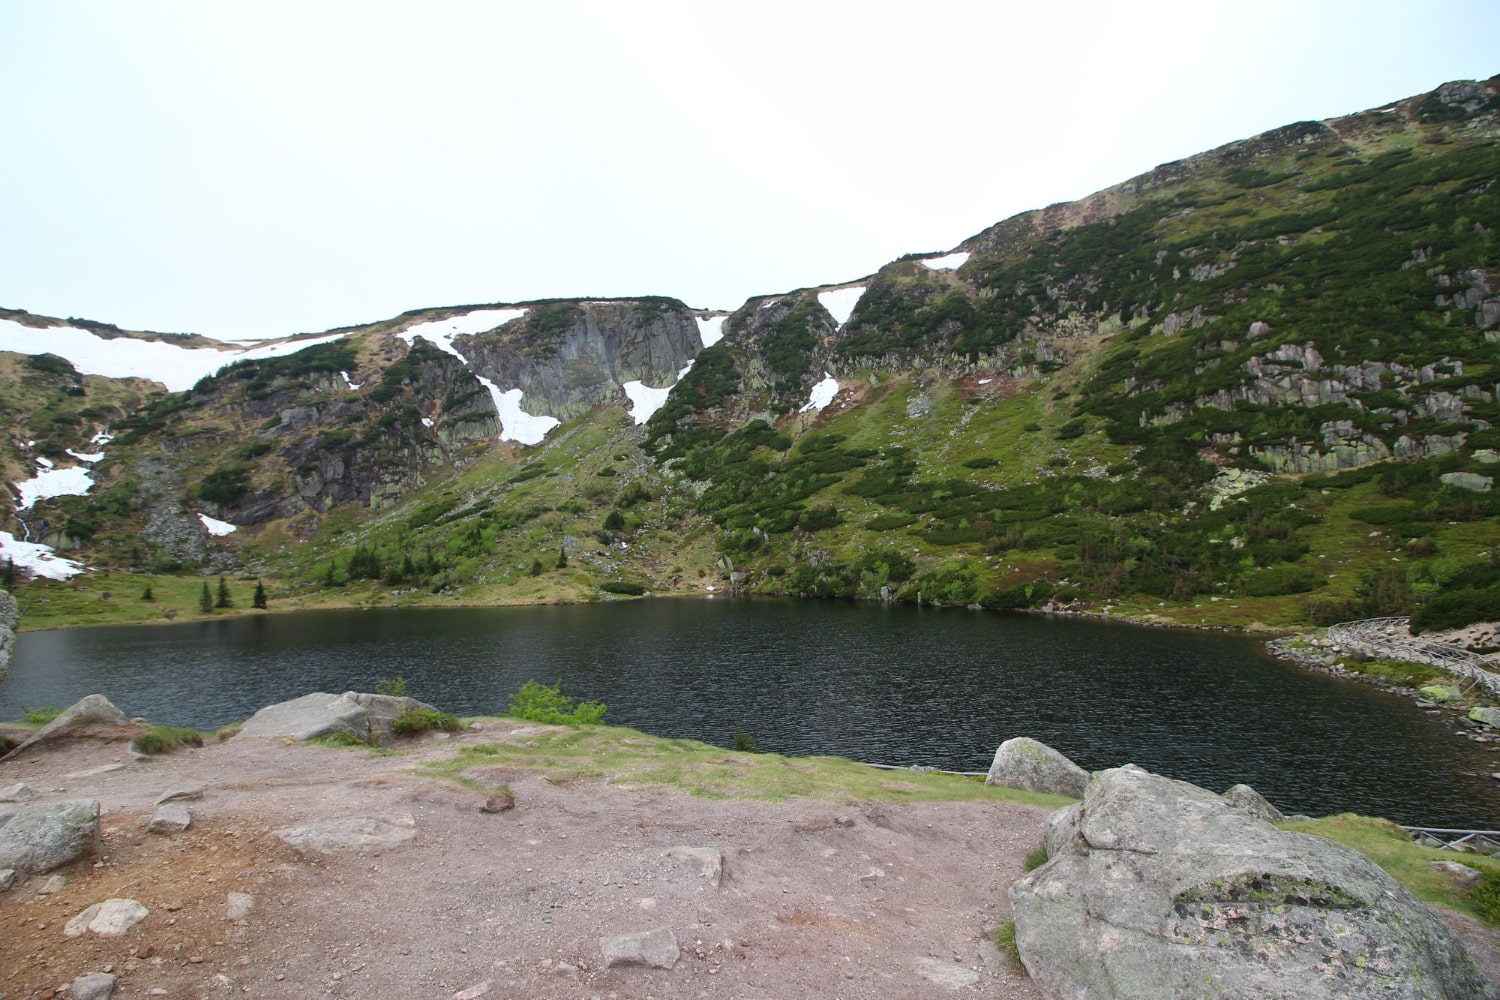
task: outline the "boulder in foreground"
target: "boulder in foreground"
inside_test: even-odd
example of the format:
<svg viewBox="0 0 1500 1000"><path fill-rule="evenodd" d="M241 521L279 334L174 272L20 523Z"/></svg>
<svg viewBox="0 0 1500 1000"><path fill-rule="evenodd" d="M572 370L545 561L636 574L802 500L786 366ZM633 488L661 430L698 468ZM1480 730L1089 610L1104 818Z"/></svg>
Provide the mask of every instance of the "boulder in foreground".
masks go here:
<svg viewBox="0 0 1500 1000"><path fill-rule="evenodd" d="M100 805L97 800L84 799L61 802L24 809L0 827L0 869L13 869L17 881L54 870L94 851L99 843L99 825Z"/></svg>
<svg viewBox="0 0 1500 1000"><path fill-rule="evenodd" d="M1089 780L1089 773L1054 748L1029 737L1017 737L1004 741L997 750L985 784L1080 798Z"/></svg>
<svg viewBox="0 0 1500 1000"><path fill-rule="evenodd" d="M436 711L431 706L408 697L351 692L340 694L314 693L263 708L243 725L235 738L259 736L286 737L301 741L341 732L348 732L361 740L377 742L389 734L392 722L408 711L417 710Z"/></svg>
<svg viewBox="0 0 1500 1000"><path fill-rule="evenodd" d="M1432 912L1364 855L1322 838L1282 831L1206 790L1128 765L1094 775L1080 803L1057 813L1048 832L1049 861L1010 887L1018 951L1033 980L1051 997L1140 998L1211 995L1228 998L1378 996L1406 1000L1452 1000L1499 997L1458 940Z"/></svg>

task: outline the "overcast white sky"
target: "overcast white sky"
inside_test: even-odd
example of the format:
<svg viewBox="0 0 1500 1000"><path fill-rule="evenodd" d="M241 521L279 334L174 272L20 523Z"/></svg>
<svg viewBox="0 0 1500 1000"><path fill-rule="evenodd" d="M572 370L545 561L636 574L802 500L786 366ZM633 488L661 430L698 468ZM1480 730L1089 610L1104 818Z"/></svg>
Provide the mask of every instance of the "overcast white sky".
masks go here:
<svg viewBox="0 0 1500 1000"><path fill-rule="evenodd" d="M283 335L387 318L410 308L562 296L674 295L694 306L734 309L751 295L854 279L907 252L941 251L1010 214L1085 195L1166 162L1293 121L1337 116L1500 70L1500 4L1494 0L1210 3L946 2L548 3L85 2L0 1L0 306L227 338Z"/></svg>

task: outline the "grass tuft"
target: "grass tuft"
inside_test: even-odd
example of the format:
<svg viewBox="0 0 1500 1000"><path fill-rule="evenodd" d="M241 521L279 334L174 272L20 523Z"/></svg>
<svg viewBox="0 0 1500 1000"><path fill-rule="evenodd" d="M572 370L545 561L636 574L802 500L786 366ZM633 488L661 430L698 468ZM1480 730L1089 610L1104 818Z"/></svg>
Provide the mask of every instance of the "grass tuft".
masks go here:
<svg viewBox="0 0 1500 1000"><path fill-rule="evenodd" d="M153 755L170 753L184 746L202 747L204 743L202 735L195 730L169 726L151 726L131 743L131 748L138 753Z"/></svg>

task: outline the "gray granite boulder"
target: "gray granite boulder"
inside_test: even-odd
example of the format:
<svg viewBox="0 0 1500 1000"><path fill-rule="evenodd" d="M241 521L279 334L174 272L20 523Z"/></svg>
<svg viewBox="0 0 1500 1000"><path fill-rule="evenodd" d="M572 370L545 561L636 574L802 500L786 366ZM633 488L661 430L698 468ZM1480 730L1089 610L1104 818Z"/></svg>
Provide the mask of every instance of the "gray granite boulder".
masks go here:
<svg viewBox="0 0 1500 1000"><path fill-rule="evenodd" d="M1033 981L1050 997L1143 998L1214 996L1229 998L1295 997L1312 999L1375 996L1413 1000L1450 1000L1500 997L1453 934L1428 908L1363 855L1320 837L1284 832L1206 790L1129 766L1096 773L1079 802L1048 828L1049 861L1010 887L1018 952Z"/></svg>
<svg viewBox="0 0 1500 1000"><path fill-rule="evenodd" d="M59 715L13 749L0 760L19 755L38 745L69 736L83 735L103 739L129 739L139 731L125 715L104 696L94 694L86 696L63 711Z"/></svg>
<svg viewBox="0 0 1500 1000"><path fill-rule="evenodd" d="M108 1000L113 995L117 981L115 975L104 973L92 973L77 977L73 980L68 993L69 1000Z"/></svg>
<svg viewBox="0 0 1500 1000"><path fill-rule="evenodd" d="M346 692L342 694L314 693L261 709L244 724L235 738L266 736L285 737L300 741L346 731L361 740L376 742L389 735L392 722L409 710L434 710L431 706L411 698L366 693Z"/></svg>
<svg viewBox="0 0 1500 1000"><path fill-rule="evenodd" d="M1089 773L1058 751L1030 737L1016 737L1002 743L996 753L984 784L1075 797L1081 796L1089 779Z"/></svg>
<svg viewBox="0 0 1500 1000"><path fill-rule="evenodd" d="M99 842L99 801L89 799L67 801L23 809L0 828L0 869L13 869L17 880L52 871L96 850Z"/></svg>

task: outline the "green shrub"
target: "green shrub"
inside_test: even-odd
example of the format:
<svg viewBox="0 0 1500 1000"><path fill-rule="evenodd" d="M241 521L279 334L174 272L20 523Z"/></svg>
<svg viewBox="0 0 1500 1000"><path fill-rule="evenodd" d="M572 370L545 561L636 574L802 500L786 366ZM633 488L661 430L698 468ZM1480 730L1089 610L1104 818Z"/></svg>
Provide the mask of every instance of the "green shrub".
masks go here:
<svg viewBox="0 0 1500 1000"><path fill-rule="evenodd" d="M751 753L760 753L759 748L746 731L736 722L733 728L732 749L738 752Z"/></svg>
<svg viewBox="0 0 1500 1000"><path fill-rule="evenodd" d="M647 589L641 584L622 581L609 581L600 584L600 589L607 593L626 596L642 596Z"/></svg>
<svg viewBox="0 0 1500 1000"><path fill-rule="evenodd" d="M1485 920L1492 924L1500 924L1500 871L1487 869L1480 880L1469 889L1470 899L1478 909Z"/></svg>
<svg viewBox="0 0 1500 1000"><path fill-rule="evenodd" d="M555 725L591 725L600 723L608 708L603 703L590 701L582 702L575 707L573 699L560 693L560 681L549 687L534 680L528 680L519 691L509 697L508 716L524 720Z"/></svg>
<svg viewBox="0 0 1500 1000"><path fill-rule="evenodd" d="M393 697L401 697L405 695L408 681L403 676L393 678L385 678L375 681L375 691L378 695Z"/></svg>
<svg viewBox="0 0 1500 1000"><path fill-rule="evenodd" d="M24 708L23 721L30 725L44 725L52 721L62 713L54 704L41 708Z"/></svg>
<svg viewBox="0 0 1500 1000"><path fill-rule="evenodd" d="M1034 849L1027 854L1024 860L1023 865L1024 871L1029 872L1034 870L1044 864L1048 861L1048 852L1044 844Z"/></svg>
<svg viewBox="0 0 1500 1000"><path fill-rule="evenodd" d="M415 735L431 730L438 730L446 732L457 732L462 726L456 715L434 709L412 709L405 712L391 723L391 733L398 736Z"/></svg>

